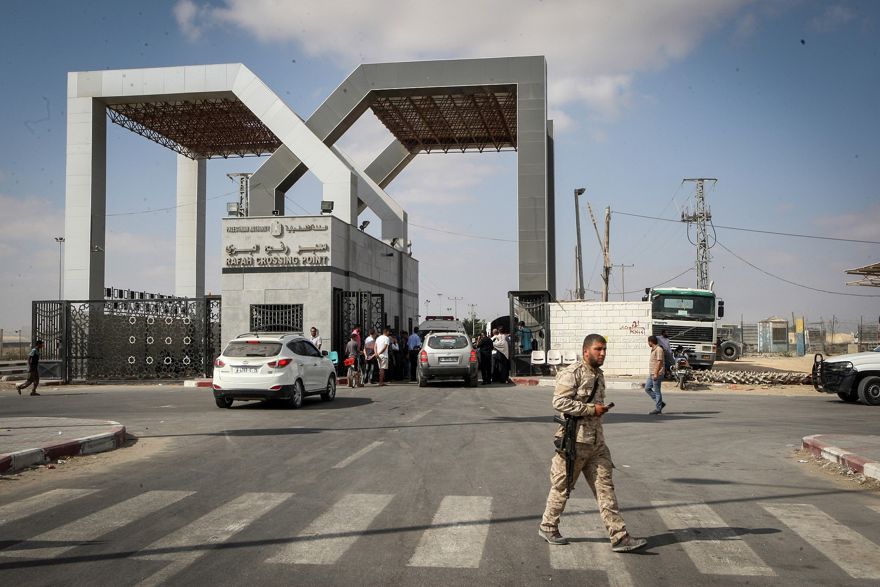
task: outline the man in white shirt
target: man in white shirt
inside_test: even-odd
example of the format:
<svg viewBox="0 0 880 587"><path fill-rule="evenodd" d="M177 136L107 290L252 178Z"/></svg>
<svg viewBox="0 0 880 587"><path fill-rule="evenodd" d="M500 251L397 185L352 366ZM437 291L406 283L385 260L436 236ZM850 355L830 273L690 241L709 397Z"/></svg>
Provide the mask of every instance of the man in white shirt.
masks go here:
<svg viewBox="0 0 880 587"><path fill-rule="evenodd" d="M316 347L318 351L321 351L322 341L317 328L313 326L310 330L311 337L310 340L312 344Z"/></svg>
<svg viewBox="0 0 880 587"><path fill-rule="evenodd" d="M378 358L379 376L379 386L385 386L385 374L389 364L390 330L386 327L381 334L376 340L376 354Z"/></svg>

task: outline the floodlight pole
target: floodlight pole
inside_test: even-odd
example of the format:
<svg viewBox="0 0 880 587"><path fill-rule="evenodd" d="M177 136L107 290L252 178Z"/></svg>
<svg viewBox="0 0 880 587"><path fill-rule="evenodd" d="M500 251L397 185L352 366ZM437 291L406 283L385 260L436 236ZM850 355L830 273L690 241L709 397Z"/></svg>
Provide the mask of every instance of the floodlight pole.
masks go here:
<svg viewBox="0 0 880 587"><path fill-rule="evenodd" d="M59 301L62 300L63 292L62 288L63 278L63 252L65 237L54 237L54 239L59 245L59 270L58 293L58 297Z"/></svg>
<svg viewBox="0 0 880 587"><path fill-rule="evenodd" d="M577 240L576 249L576 261L577 267L576 282L576 297L579 301L584 299L584 279L583 274L582 251L578 197L585 192L585 188L576 188L574 191L574 196L576 227L576 236Z"/></svg>

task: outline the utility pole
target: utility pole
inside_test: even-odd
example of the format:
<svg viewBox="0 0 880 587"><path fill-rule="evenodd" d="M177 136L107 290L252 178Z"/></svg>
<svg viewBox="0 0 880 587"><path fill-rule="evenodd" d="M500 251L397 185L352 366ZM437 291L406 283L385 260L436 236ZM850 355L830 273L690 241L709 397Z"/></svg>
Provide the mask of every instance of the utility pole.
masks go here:
<svg viewBox="0 0 880 587"><path fill-rule="evenodd" d="M603 282L603 302L607 302L609 294L609 283L611 270L612 266L610 262L610 218L611 214L610 207L605 207L605 237L604 242L600 235L597 222L589 202L587 202L588 210L601 248L603 252L603 272L602 276Z"/></svg>
<svg viewBox="0 0 880 587"><path fill-rule="evenodd" d="M429 314L429 305L431 300L430 299L426 299L424 302L425 306L425 319L426 321Z"/></svg>
<svg viewBox="0 0 880 587"><path fill-rule="evenodd" d="M578 300L584 300L584 285L582 254L582 248L580 226L580 218L578 201L578 197L585 193L585 188L576 188L574 191L574 200L576 216L576 262L577 271L576 276L576 296Z"/></svg>
<svg viewBox="0 0 880 587"><path fill-rule="evenodd" d="M477 304L468 304L469 310L469 314L471 321L472 329L471 336L472 340L475 336L476 311Z"/></svg>
<svg viewBox="0 0 880 587"><path fill-rule="evenodd" d="M631 268L635 266L632 264L615 264L614 267L621 267L621 280L622 286L621 284L622 290L621 292L622 296L622 301L625 301L625 296L626 292L625 287L625 277L624 279L625 272L625 268L629 267Z"/></svg>
<svg viewBox="0 0 880 587"><path fill-rule="evenodd" d="M463 297L456 297L452 296L454 297L450 297L446 298L450 301L453 301L454 305L454 307L453 318L457 320L457 305L458 301L460 301L464 299Z"/></svg>
<svg viewBox="0 0 880 587"><path fill-rule="evenodd" d="M704 181L711 181L717 183L717 178L699 178L685 178L682 182L696 182L696 207L693 214L686 210L682 212L681 222L696 223L697 231L697 255L696 268L698 289L709 289L709 267L710 255L708 241L707 222L711 222L711 212L705 203L704 192Z"/></svg>

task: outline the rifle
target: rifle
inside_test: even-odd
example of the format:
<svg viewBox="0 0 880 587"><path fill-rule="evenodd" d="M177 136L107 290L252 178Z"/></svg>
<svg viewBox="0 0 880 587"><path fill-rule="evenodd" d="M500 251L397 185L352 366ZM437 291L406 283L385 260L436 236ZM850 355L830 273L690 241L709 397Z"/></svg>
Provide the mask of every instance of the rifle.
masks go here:
<svg viewBox="0 0 880 587"><path fill-rule="evenodd" d="M564 417L558 415L554 416L554 422L564 425L563 437L555 439L554 443L557 451L565 460L566 470L566 499L570 496L571 488L573 484L574 476L574 467L576 456L576 447L577 429L581 418L566 414Z"/></svg>

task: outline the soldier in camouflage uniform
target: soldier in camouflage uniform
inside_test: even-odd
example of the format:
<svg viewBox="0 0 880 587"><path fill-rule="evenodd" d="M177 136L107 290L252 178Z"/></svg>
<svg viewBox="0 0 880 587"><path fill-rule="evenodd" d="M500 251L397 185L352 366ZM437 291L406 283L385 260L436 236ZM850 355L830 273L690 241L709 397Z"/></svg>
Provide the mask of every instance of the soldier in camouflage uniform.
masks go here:
<svg viewBox="0 0 880 587"><path fill-rule="evenodd" d="M605 386L604 375L600 367L604 362L606 351L606 340L598 334L590 334L583 341L583 360L567 367L558 373L552 404L554 409L571 416L580 417L576 441L576 455L571 483L572 489L581 472L597 500L600 515L608 532L614 552L625 552L635 550L646 545L646 540L629 536L624 521L620 515L612 479L612 464L610 452L605 443L601 417L609 409L605 404ZM552 459L550 471L551 487L538 534L552 545L563 545L569 543L558 531L559 520L567 501L566 459L557 452ZM561 425L556 434L557 439L563 435L563 429Z"/></svg>

